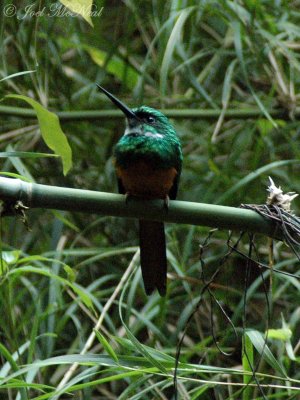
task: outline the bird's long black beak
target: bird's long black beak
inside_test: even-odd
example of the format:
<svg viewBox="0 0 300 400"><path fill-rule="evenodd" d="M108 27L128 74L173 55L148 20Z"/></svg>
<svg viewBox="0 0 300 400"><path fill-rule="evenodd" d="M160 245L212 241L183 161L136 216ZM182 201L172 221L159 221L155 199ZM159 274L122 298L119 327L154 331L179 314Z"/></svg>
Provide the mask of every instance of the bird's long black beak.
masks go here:
<svg viewBox="0 0 300 400"><path fill-rule="evenodd" d="M136 114L122 102L109 92L101 86L98 83L97 86L113 103L124 113L127 118L137 118Z"/></svg>

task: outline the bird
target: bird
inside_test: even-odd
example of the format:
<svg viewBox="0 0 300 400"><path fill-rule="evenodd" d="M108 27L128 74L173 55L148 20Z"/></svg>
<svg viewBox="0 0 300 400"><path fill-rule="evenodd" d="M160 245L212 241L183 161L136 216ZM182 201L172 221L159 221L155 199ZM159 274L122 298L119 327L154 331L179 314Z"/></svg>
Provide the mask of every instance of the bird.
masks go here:
<svg viewBox="0 0 300 400"><path fill-rule="evenodd" d="M123 112L126 118L126 127L123 135L115 146L113 155L119 193L147 200L156 199L162 199L167 208L170 200L176 199L183 160L181 143L174 128L167 117L158 110L144 105L137 108L131 109L124 103L104 88L97 84L99 89ZM140 219L139 224L140 261L145 291L149 296L156 288L161 296L165 296L167 285L167 265L165 232L163 222Z"/></svg>

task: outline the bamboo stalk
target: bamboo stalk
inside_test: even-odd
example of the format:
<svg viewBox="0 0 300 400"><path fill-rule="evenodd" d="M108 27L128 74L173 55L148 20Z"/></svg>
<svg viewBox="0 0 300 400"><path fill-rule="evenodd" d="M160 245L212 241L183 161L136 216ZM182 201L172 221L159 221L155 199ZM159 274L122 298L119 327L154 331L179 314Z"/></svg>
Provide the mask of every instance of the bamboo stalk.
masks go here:
<svg viewBox="0 0 300 400"><path fill-rule="evenodd" d="M70 111L55 112L61 121L84 120L92 120L116 118L120 118L124 119L124 115L121 111L108 109L109 110L92 110ZM169 118L181 119L185 118L192 119L206 119L210 120L219 118L222 110L208 109L162 109L161 111ZM239 119L256 118L264 115L262 111L258 108L247 108L243 109L227 109L225 112L224 118L234 118ZM35 110L26 108L7 106L0 106L0 114L10 116L16 116L24 118L36 118ZM274 118L289 119L287 110L281 109L274 109L267 112ZM297 107L294 113L295 117L300 116L300 107Z"/></svg>
<svg viewBox="0 0 300 400"><path fill-rule="evenodd" d="M280 232L278 232L274 223L264 218L254 211L239 208L182 201L170 201L168 211L163 205L163 200L143 200L130 197L126 203L123 195L85 190L51 186L26 182L16 179L0 177L0 198L4 203L15 204L20 200L24 206L31 208L42 208L81 212L94 213L110 216L144 219L167 222L205 226L226 229L259 233L276 238L280 237Z"/></svg>

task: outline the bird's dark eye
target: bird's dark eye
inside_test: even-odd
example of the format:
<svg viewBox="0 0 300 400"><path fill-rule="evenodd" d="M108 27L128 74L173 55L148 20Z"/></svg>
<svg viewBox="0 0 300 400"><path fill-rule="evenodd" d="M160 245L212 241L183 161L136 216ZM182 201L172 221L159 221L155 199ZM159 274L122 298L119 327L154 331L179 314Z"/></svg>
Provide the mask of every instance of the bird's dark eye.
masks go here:
<svg viewBox="0 0 300 400"><path fill-rule="evenodd" d="M155 122L155 118L153 116L149 115L146 117L146 122L151 124Z"/></svg>

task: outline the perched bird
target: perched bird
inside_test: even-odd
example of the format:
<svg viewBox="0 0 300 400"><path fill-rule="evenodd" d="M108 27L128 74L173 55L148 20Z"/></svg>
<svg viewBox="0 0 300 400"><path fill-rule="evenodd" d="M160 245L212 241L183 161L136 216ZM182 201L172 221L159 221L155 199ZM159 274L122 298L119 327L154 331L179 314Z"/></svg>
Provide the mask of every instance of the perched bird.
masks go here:
<svg viewBox="0 0 300 400"><path fill-rule="evenodd" d="M173 127L166 116L158 110L145 106L131 109L101 86L97 85L102 92L106 94L109 98L126 116L127 122L124 134L118 142L114 151L115 166L118 183L119 193L146 199L163 199L168 206L168 199L176 198L182 163L182 152L180 142ZM165 233L163 222L139 220L140 259L145 290L148 296L157 288L161 296L165 296L166 290L167 266Z"/></svg>

